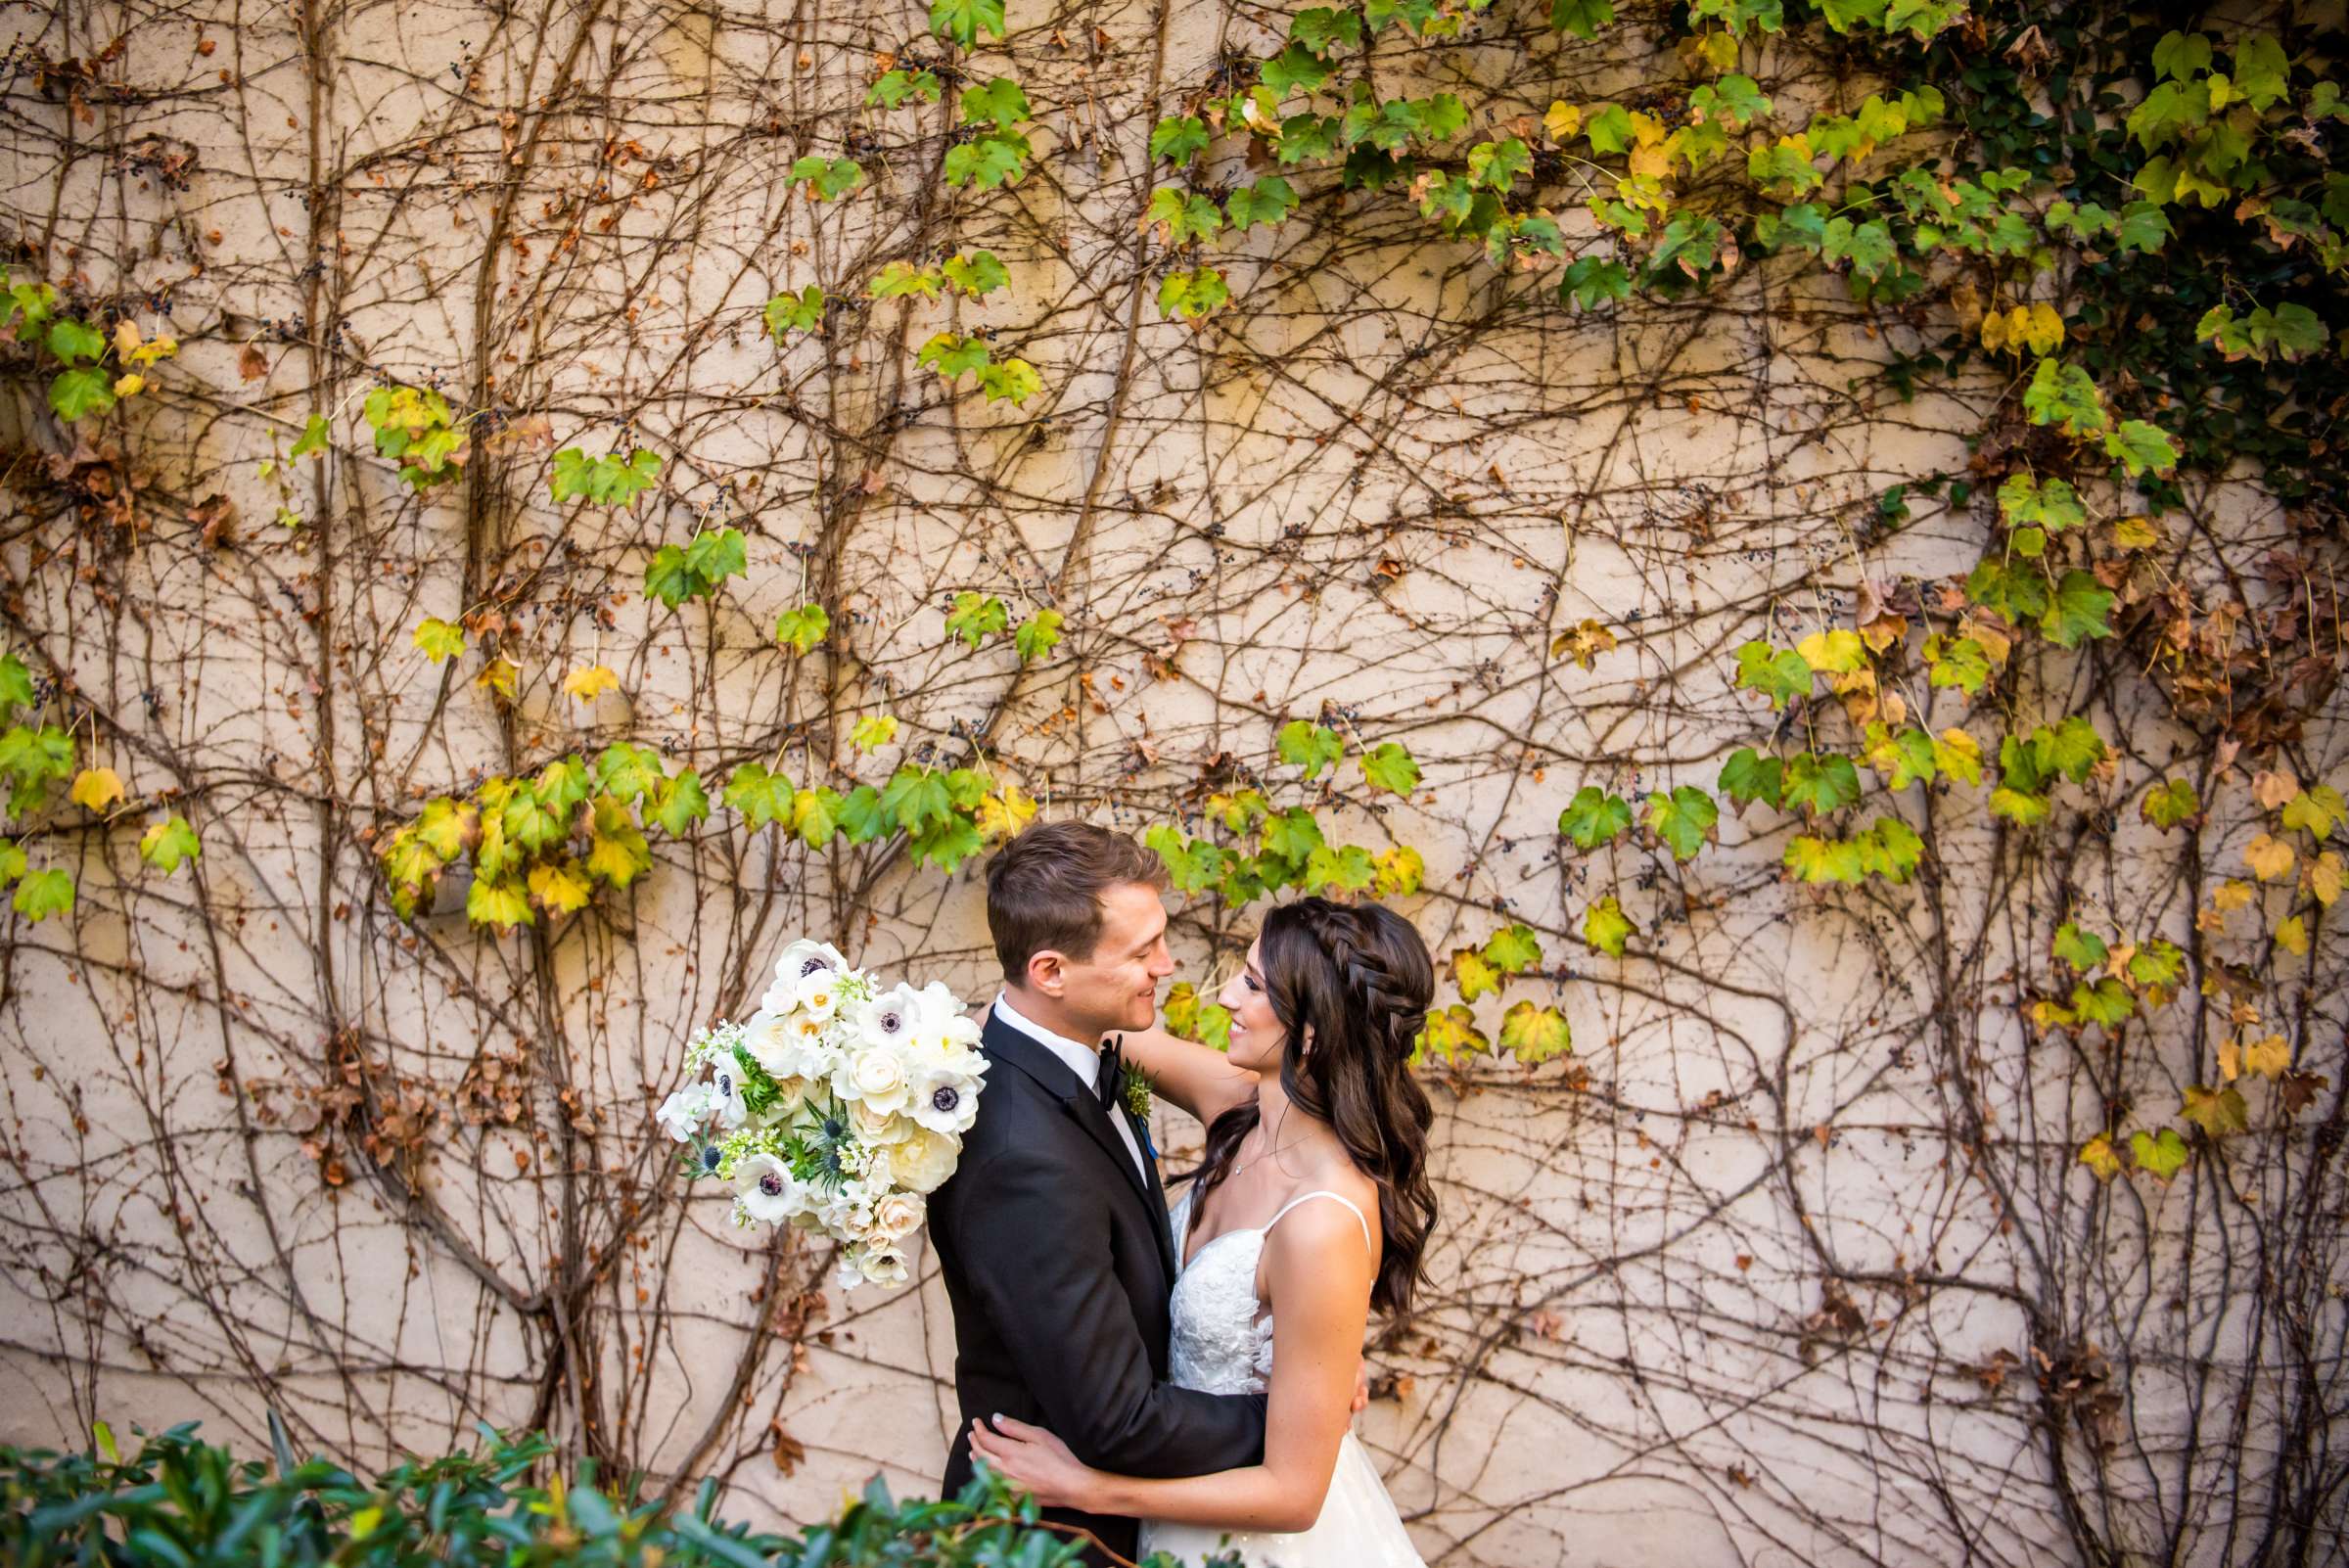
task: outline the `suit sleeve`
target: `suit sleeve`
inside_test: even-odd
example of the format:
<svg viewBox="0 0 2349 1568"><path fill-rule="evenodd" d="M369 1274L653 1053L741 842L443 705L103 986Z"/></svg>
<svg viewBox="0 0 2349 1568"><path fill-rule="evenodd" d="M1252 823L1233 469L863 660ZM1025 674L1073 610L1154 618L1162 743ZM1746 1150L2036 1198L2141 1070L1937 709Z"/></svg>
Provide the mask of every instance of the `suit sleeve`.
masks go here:
<svg viewBox="0 0 2349 1568"><path fill-rule="evenodd" d="M1041 1405L1046 1423L1087 1465L1142 1477L1189 1476L1255 1464L1264 1457L1265 1395L1214 1395L1158 1382L1126 1295L1105 1266L1111 1252L1110 1217L1100 1203L1071 1184L1068 1171L1021 1150L998 1152L976 1169L956 1174L952 1202L931 1220L946 1228L964 1266L969 1290L1009 1351L1021 1379Z"/></svg>

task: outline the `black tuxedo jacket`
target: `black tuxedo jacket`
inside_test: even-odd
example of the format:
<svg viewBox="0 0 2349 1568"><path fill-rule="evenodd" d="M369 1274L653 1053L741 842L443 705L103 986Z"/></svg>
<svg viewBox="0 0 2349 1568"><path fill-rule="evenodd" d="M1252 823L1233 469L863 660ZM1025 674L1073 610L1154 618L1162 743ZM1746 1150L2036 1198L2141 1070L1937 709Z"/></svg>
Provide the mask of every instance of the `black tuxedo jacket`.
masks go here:
<svg viewBox="0 0 2349 1568"><path fill-rule="evenodd" d="M1122 1105L1111 1111L1044 1047L990 1012L981 1044L991 1065L956 1171L929 1199L928 1226L951 1306L957 1344L954 1375L961 1416L944 1476L944 1496L953 1497L973 1474L968 1436L972 1420L997 1413L1049 1428L1090 1466L1145 1477L1197 1475L1262 1462L1266 1397L1221 1396L1176 1388L1167 1383L1172 1288L1177 1265L1156 1166L1140 1172L1112 1126L1111 1115L1128 1117L1138 1147L1149 1147L1143 1129ZM1046 1517L1083 1527L1128 1558L1135 1555L1138 1522L1053 1508Z"/></svg>

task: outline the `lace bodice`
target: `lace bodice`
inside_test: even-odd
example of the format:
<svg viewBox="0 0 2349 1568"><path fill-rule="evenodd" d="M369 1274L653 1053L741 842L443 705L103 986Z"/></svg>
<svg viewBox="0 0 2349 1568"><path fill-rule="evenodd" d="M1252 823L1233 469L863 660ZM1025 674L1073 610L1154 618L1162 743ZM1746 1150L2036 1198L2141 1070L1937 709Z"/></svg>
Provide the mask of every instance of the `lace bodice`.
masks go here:
<svg viewBox="0 0 2349 1568"><path fill-rule="evenodd" d="M1353 1202L1334 1192L1312 1192L1290 1201L1265 1226L1227 1231L1209 1239L1181 1268L1172 1294L1171 1377L1176 1386L1218 1394L1256 1393L1267 1388L1273 1357L1273 1323L1256 1295L1255 1278L1267 1234L1289 1211L1312 1198L1324 1197L1345 1205L1362 1223L1367 1245L1368 1224ZM1169 1216L1178 1259L1188 1250L1189 1215L1194 1191L1187 1190Z"/></svg>

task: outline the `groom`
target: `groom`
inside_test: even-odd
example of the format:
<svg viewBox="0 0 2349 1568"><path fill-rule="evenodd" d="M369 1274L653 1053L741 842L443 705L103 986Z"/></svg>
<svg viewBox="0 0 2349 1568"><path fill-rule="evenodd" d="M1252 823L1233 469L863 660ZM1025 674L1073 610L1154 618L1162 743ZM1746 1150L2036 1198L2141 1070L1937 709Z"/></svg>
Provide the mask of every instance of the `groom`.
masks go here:
<svg viewBox="0 0 2349 1568"><path fill-rule="evenodd" d="M1177 1265L1159 1177L1142 1125L1115 1091L1116 1063L1099 1052L1103 1035L1153 1026L1159 985L1174 968L1165 941L1164 870L1156 855L1125 836L1086 823L1057 822L1030 828L998 853L988 868L988 916L1006 982L985 1024L982 1047L992 1063L977 1124L966 1133L957 1171L930 1199L929 1227L954 1316L959 1420L944 1482L949 1499L971 1478L970 1423L998 1413L1051 1429L1087 1464L1140 1477L1199 1475L1262 1461L1266 1397L1208 1395L1168 1384L1171 1295ZM1136 1554L1138 1521L1048 1508L1045 1518L1083 1529L1126 1558Z"/></svg>

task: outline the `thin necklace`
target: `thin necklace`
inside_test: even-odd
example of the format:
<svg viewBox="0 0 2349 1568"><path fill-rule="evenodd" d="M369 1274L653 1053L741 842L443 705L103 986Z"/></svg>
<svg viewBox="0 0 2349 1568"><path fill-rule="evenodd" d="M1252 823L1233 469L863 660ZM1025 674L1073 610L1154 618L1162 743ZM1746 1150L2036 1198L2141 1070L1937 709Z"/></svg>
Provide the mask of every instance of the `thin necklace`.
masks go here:
<svg viewBox="0 0 2349 1568"><path fill-rule="evenodd" d="M1224 1179L1230 1179L1267 1157L1297 1146L1311 1136L1310 1127L1306 1132L1297 1139L1281 1144L1235 1167L1227 1174Z"/></svg>

